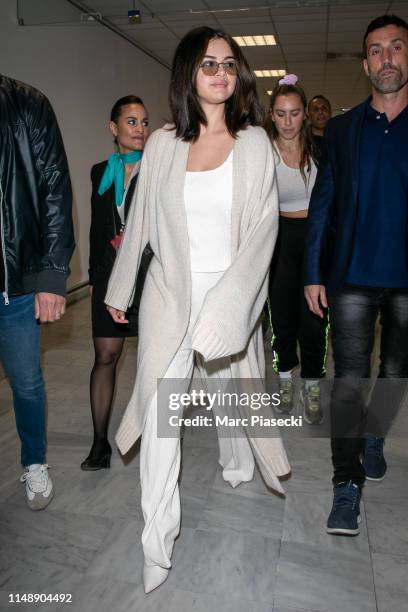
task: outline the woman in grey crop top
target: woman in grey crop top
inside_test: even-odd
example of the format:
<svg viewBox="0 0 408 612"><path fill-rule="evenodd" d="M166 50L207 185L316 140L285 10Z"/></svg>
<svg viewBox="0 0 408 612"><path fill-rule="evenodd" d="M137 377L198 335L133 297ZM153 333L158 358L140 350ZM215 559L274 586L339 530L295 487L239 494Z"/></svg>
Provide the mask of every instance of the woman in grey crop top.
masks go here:
<svg viewBox="0 0 408 612"><path fill-rule="evenodd" d="M272 263L269 298L269 306L273 337L274 365L280 379L281 412L291 412L293 405L293 391L292 371L300 362L302 383L300 395L303 406L305 421L311 424L319 424L322 420L319 380L325 375L325 367L327 343L327 317L323 320L311 313L303 295L302 262L309 202L317 171L312 141L306 123L307 100L304 91L297 83L297 75L287 75L275 88L271 96L270 113L266 128L273 144L275 154L280 213L279 238Z"/></svg>

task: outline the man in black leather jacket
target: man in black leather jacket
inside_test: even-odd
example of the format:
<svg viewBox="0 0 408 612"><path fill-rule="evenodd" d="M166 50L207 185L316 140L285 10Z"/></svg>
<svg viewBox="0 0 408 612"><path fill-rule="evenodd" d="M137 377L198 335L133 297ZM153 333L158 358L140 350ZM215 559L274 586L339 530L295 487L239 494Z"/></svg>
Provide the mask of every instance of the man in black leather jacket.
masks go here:
<svg viewBox="0 0 408 612"><path fill-rule="evenodd" d="M17 429L21 440L21 462L25 469L21 479L26 485L27 502L30 508L36 511L47 506L53 495L53 487L45 460L46 447L45 434L45 392L40 363L39 322L50 322L60 319L65 310L66 279L69 273L68 265L74 248L74 242L71 212L72 194L67 161L61 136L52 107L43 94L30 86L0 75L0 293L0 358L12 388Z"/></svg>

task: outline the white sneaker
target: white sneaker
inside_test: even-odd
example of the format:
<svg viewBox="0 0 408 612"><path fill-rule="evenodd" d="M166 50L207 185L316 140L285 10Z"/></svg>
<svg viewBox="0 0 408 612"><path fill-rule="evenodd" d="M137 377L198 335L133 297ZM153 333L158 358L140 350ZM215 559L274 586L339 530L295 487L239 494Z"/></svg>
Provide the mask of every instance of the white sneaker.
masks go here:
<svg viewBox="0 0 408 612"><path fill-rule="evenodd" d="M48 468L51 467L47 464L31 464L25 468L24 472L20 478L20 482L25 482L27 501L29 507L33 510L42 510L50 503L53 497L53 484L51 479L48 475Z"/></svg>

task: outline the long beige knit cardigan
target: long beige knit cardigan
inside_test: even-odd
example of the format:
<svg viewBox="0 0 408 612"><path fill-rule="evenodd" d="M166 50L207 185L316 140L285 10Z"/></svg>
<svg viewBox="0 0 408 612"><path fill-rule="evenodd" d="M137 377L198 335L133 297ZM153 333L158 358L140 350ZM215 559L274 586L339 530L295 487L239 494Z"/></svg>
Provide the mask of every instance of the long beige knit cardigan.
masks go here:
<svg viewBox="0 0 408 612"><path fill-rule="evenodd" d="M185 336L189 322L191 298L191 276L188 231L183 193L190 144L175 137L175 132L165 127L152 134L145 148L134 201L130 209L123 241L111 275L105 300L106 304L125 311L131 301L138 268L145 245L149 242L154 254L147 274L139 312L139 338L136 381L132 395L116 436L117 445L122 453L126 453L136 441L143 431L147 409L157 388L157 380L163 377ZM193 348L207 360L231 355L231 371L234 378L259 379L265 376L264 352L259 318L267 296L268 272L278 230L278 204L273 153L269 139L262 128L249 127L238 132L233 151L233 193L231 218L232 244L232 263L215 286L207 294L193 333ZM277 477L289 473L290 466L280 437L268 438L248 438L266 484L280 492L284 492Z"/></svg>

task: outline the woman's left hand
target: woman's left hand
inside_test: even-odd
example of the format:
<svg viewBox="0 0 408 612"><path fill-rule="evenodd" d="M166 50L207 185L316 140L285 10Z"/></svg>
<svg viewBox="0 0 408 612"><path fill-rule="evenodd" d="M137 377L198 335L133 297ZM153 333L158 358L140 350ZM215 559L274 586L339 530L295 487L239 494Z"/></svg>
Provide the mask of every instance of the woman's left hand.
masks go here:
<svg viewBox="0 0 408 612"><path fill-rule="evenodd" d="M112 317L115 323L124 324L125 324L129 322L125 317L126 315L124 311L122 311L110 306L106 306L108 311Z"/></svg>

